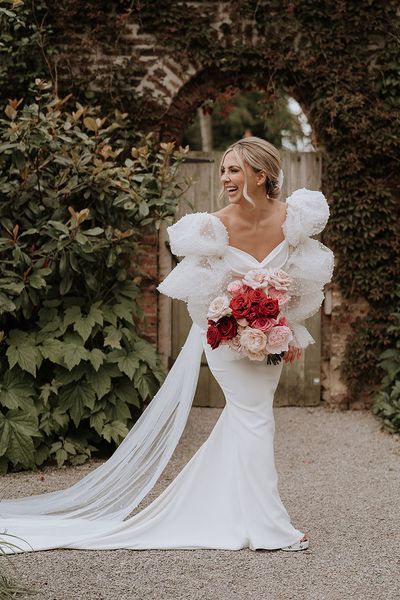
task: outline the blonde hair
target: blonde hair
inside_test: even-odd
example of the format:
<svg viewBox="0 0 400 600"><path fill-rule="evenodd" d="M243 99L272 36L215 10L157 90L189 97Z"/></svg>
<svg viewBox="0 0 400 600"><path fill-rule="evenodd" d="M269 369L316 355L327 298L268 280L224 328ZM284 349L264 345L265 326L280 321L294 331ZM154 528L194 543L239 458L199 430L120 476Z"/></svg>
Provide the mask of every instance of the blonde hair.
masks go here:
<svg viewBox="0 0 400 600"><path fill-rule="evenodd" d="M233 151L240 167L243 170L245 181L243 192L245 199L254 205L253 201L248 194L246 173L244 163L247 163L255 172L264 171L266 174L265 188L266 196L272 199L279 199L280 195L280 189L278 181L281 168L281 157L277 148L267 141L254 136L250 136L239 140L227 148L222 157L220 165L220 173L225 158L228 152ZM224 194L224 188L223 185L217 200L221 200Z"/></svg>

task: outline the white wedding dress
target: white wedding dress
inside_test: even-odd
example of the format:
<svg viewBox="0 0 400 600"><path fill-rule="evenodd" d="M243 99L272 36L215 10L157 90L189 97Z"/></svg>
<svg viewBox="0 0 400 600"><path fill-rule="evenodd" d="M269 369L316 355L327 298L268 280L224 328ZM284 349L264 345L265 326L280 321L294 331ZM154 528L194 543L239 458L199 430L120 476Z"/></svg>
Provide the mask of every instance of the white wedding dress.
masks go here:
<svg viewBox="0 0 400 600"><path fill-rule="evenodd" d="M274 430L273 399L283 366L241 358L225 345L213 350L206 344L207 309L209 302L222 291L226 283L243 275L251 269L283 268L294 279L295 285L290 303L285 307L285 315L294 334L293 345L303 348L314 341L302 322L318 310L323 298L323 286L332 276L333 254L327 247L310 237L323 229L329 217L328 205L322 193L300 189L287 198L287 212L283 230L285 239L260 262L246 252L230 246L226 228L218 218L207 213L188 214L168 228L172 252L183 258L158 288L162 293L186 301L193 323L188 338L166 380L148 407L110 459L70 488L57 492L0 502L0 548L3 531L24 539L17 542L21 551L34 551L58 548L89 549L182 549L205 548L236 550L247 547L251 549L276 549L297 542L304 534L293 526L280 498L274 458ZM154 485L175 449L185 425L196 388L203 349L213 374L225 394L226 405L209 437L170 485L148 506L132 517L126 518Z"/></svg>

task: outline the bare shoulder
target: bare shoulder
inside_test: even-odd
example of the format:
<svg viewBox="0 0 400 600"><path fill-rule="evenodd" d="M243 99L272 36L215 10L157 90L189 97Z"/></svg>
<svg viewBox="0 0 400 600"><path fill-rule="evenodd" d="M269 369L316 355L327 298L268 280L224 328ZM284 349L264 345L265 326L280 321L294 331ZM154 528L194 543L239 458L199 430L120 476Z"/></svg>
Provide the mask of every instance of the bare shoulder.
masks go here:
<svg viewBox="0 0 400 600"><path fill-rule="evenodd" d="M230 217L230 207L223 207L223 208L209 214L218 218L226 225Z"/></svg>

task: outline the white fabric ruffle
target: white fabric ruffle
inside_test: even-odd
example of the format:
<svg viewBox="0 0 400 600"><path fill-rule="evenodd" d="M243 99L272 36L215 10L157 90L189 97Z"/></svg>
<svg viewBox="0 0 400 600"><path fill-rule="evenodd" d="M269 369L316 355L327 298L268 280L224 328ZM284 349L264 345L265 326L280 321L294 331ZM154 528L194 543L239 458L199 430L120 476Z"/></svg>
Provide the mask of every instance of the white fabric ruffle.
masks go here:
<svg viewBox="0 0 400 600"><path fill-rule="evenodd" d="M287 199L288 208L287 213L287 217L283 226L284 234L290 245L295 246L305 241L309 237L320 233L326 226L329 216L329 207L325 196L319 191L313 191L302 188L293 192Z"/></svg>
<svg viewBox="0 0 400 600"><path fill-rule="evenodd" d="M205 212L197 212L199 213L187 214L182 217L174 224L168 227L167 231L170 241L171 252L177 256L222 256L225 252L228 242L228 235L226 229L220 220Z"/></svg>
<svg viewBox="0 0 400 600"><path fill-rule="evenodd" d="M329 208L325 197L320 191L313 191L302 188L292 193L287 199L287 213L282 229L289 246L288 258L282 268L295 280L291 290L292 298L283 311L295 336L294 345L304 348L314 341L304 325L303 321L312 316L319 310L324 297L323 287L332 278L334 259L332 251L319 241L309 237L321 232L325 226L329 217ZM184 215L173 225L167 228L170 241L171 250L176 256L185 256L157 288L163 294L187 302L189 313L193 321L203 329L207 328L207 312L210 302L223 292L228 282L237 277L231 271L228 258L229 239L227 229L216 216L204 212Z"/></svg>

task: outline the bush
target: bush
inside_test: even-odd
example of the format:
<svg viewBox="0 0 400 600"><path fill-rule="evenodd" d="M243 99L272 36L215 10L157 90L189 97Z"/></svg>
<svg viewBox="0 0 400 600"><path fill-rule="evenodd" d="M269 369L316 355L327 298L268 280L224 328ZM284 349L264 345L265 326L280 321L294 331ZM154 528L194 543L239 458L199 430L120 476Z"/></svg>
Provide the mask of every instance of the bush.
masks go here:
<svg viewBox="0 0 400 600"><path fill-rule="evenodd" d="M372 406L373 413L379 416L383 419L383 427L393 433L400 433L400 312L397 312L392 315L396 320L396 324L388 327L388 332L395 335L395 344L393 348L387 350L380 354L380 360L379 365L386 373L382 380L380 391L375 395L373 407Z"/></svg>
<svg viewBox="0 0 400 600"><path fill-rule="evenodd" d="M83 463L99 448L108 452L122 441L146 402L152 398L164 378L154 347L138 335L137 326L143 315L137 303L140 289L133 258L139 250L140 235L144 227L158 227L165 218L173 214L180 188L175 182L175 174L185 151L166 143L157 149L151 135L141 145L127 149L122 144L125 115L116 112L115 121L110 123L98 116L95 109L78 105L70 114L65 108L68 98L60 99L51 95L49 84L39 79L36 83L37 96L33 104L20 108L18 100L10 101L5 110L6 118L0 121L0 326L0 469L4 474L11 465L15 468L32 468L54 458L58 465Z"/></svg>

